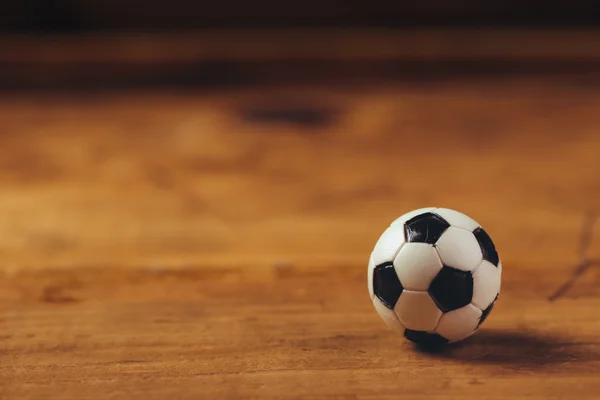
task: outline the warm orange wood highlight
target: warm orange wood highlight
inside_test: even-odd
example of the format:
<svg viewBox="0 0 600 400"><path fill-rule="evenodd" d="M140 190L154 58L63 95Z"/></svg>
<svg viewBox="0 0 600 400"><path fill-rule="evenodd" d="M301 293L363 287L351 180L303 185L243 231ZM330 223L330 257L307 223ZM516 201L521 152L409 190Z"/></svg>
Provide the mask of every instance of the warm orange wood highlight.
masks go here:
<svg viewBox="0 0 600 400"><path fill-rule="evenodd" d="M589 86L560 81L541 83L532 78L512 78L496 83L366 86L342 89L300 87L217 93L116 93L108 95L4 96L0 99L0 397L4 399L76 398L147 399L267 399L530 398L600 398L600 341L600 273L593 265L562 298L550 303L547 298L570 274L578 260L578 242L585 212L600 205L600 94ZM502 297L478 336L440 355L421 353L384 327L368 299L366 277L368 253L389 221L412 208L437 205L459 209L481 222L496 241L504 264ZM270 109L291 99L317 108L315 125L248 121L249 107ZM595 228L589 258L600 260L600 228Z"/></svg>

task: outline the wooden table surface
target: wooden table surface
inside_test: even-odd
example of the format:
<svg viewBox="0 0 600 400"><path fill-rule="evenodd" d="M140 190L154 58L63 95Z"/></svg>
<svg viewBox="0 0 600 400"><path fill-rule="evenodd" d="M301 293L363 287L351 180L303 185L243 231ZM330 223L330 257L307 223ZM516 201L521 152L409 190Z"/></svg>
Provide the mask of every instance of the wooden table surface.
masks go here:
<svg viewBox="0 0 600 400"><path fill-rule="evenodd" d="M248 399L405 399L479 398L600 399L600 227L593 223L600 199L600 88L597 83L559 77L512 76L459 81L349 85L289 85L206 91L135 91L0 94L0 398L5 399ZM440 352L422 352L386 328L374 310L367 291L367 259L376 240L390 222L405 211L432 205L455 208L477 219L494 238L503 261L503 295L481 331L471 339ZM557 299L548 298L574 274L587 238L589 266Z"/></svg>

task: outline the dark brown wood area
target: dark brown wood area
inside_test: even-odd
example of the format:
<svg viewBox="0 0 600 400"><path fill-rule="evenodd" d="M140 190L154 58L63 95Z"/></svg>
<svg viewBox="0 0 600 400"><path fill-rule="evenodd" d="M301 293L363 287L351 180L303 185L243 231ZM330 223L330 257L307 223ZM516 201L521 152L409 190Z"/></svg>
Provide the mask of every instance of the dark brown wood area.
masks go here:
<svg viewBox="0 0 600 400"><path fill-rule="evenodd" d="M348 0L343 2L332 0L309 0L290 2L267 0L244 1L240 0L209 1L203 0L173 0L168 2L153 0L22 0L3 2L0 8L0 30L14 32L50 32L77 33L93 31L121 31L142 30L146 31L215 28L241 28L338 27L386 27L390 28L439 27L542 27L567 28L587 26L592 27L598 24L597 2L591 0L549 1L534 0L526 2L514 0L491 0L484 3L472 0L451 2L441 0L401 1L376 0L370 1Z"/></svg>

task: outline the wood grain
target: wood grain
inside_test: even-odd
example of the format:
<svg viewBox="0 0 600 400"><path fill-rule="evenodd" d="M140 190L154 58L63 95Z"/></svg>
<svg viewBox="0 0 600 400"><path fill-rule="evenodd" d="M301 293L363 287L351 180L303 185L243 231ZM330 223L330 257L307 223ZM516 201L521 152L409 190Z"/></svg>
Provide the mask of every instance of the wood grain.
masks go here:
<svg viewBox="0 0 600 400"><path fill-rule="evenodd" d="M109 94L3 95L0 101L0 327L0 395L3 399L78 398L278 399L515 398L599 398L600 337L600 273L593 265L564 296L551 303L548 298L579 263L579 242L586 211L596 209L600 199L600 96L596 86L557 78L553 83L526 76L497 80L451 83L345 87L295 86L221 92L120 92ZM432 204L462 210L482 223L498 244L504 267L502 298L480 333L468 341L438 354L419 351L387 329L374 310L367 294L366 273L368 253L387 224L403 212ZM600 258L600 229L594 228L588 258L597 265Z"/></svg>
<svg viewBox="0 0 600 400"><path fill-rule="evenodd" d="M127 33L117 32L90 33L78 35L45 35L17 34L0 36L0 47L4 49L0 56L0 63L36 63L50 65L67 65L74 62L88 64L131 64L137 66L160 63L192 63L201 61L259 61L302 60L375 61L395 59L406 60L485 59L496 60L500 58L519 62L539 60L544 61L600 61L600 34L598 30L581 28L568 30L546 29L484 29L470 28L391 30L387 29L299 28L280 30L256 29L212 29L160 32L156 33L134 32Z"/></svg>
<svg viewBox="0 0 600 400"><path fill-rule="evenodd" d="M386 85L391 82L472 80L478 78L495 80L505 76L514 77L526 74L553 79L557 74L575 80L597 78L600 65L600 32L588 29L555 30L549 29L424 29L402 30L368 29L289 29L284 30L258 29L174 31L151 34L135 32L123 33L108 32L73 35L0 35L0 90L102 90L147 87L170 89L260 87L265 84L292 84L321 82L326 85L354 85L361 83Z"/></svg>

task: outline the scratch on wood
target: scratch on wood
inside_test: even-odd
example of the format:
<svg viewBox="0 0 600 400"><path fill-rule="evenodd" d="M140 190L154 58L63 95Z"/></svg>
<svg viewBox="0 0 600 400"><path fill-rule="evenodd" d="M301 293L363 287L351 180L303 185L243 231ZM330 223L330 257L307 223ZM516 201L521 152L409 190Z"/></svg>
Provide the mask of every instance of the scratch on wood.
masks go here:
<svg viewBox="0 0 600 400"><path fill-rule="evenodd" d="M585 217L580 238L580 261L569 278L547 299L552 302L556 300L565 294L575 281L580 276L591 266L591 264L588 258L588 249L591 242L594 227L597 217L596 213L588 212Z"/></svg>
<svg viewBox="0 0 600 400"><path fill-rule="evenodd" d="M323 107L316 106L312 104L290 103L286 104L284 100L279 99L270 104L256 105L249 107L242 112L243 117L246 121L262 123L289 123L307 127L316 127L329 124L336 113L336 110Z"/></svg>
<svg viewBox="0 0 600 400"><path fill-rule="evenodd" d="M64 303L75 303L81 301L74 297L64 294L64 288L60 286L48 286L43 289L40 299L42 302L49 303L57 303L55 304Z"/></svg>

